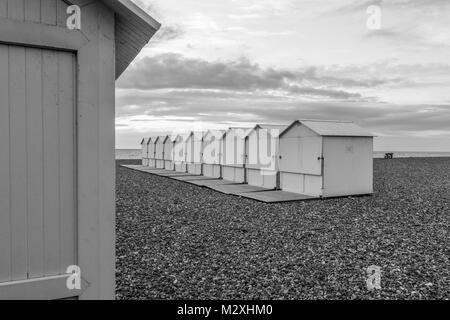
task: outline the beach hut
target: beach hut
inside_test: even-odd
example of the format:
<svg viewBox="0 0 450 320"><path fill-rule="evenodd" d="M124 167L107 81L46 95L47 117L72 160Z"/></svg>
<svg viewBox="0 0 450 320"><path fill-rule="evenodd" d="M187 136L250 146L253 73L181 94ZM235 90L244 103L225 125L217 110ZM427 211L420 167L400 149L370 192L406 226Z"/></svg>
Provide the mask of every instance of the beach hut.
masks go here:
<svg viewBox="0 0 450 320"><path fill-rule="evenodd" d="M163 136L158 136L155 141L154 147L155 149L155 168L160 169L164 169L165 165L164 160L164 143L167 137L167 135L161 135Z"/></svg>
<svg viewBox="0 0 450 320"><path fill-rule="evenodd" d="M322 197L330 197L373 194L373 135L352 122L311 120L297 120L280 134L280 182L282 190L306 195Z"/></svg>
<svg viewBox="0 0 450 320"><path fill-rule="evenodd" d="M143 138L141 141L141 151L142 165L144 166L148 166L148 151L147 142L147 138Z"/></svg>
<svg viewBox="0 0 450 320"><path fill-rule="evenodd" d="M222 179L240 183L245 183L245 152L246 154L245 141L247 136L252 129L246 128L231 128L226 131L223 140L223 151L221 155L222 173Z"/></svg>
<svg viewBox="0 0 450 320"><path fill-rule="evenodd" d="M174 144L173 151L174 161L175 171L180 172L187 172L186 155L186 141L189 136L189 134L178 134L175 139Z"/></svg>
<svg viewBox="0 0 450 320"><path fill-rule="evenodd" d="M148 166L152 168L155 168L156 166L156 150L155 146L156 140L158 137L149 137L147 141L148 147L147 145L148 151Z"/></svg>
<svg viewBox="0 0 450 320"><path fill-rule="evenodd" d="M275 189L279 188L278 174L279 166L279 136L287 127L287 125L275 125L259 124L249 132L246 138L246 169L245 182L251 185L263 187L271 189Z"/></svg>
<svg viewBox="0 0 450 320"><path fill-rule="evenodd" d="M176 140L176 136L170 135L168 135L165 140L164 143L164 168L167 170L175 170L174 153L174 145Z"/></svg>
<svg viewBox="0 0 450 320"><path fill-rule="evenodd" d="M203 139L203 175L209 177L218 178L222 178L221 167L221 157L223 145L223 140L226 130L208 130Z"/></svg>
<svg viewBox="0 0 450 320"><path fill-rule="evenodd" d="M198 175L202 175L202 160L203 144L203 140L204 132L195 131L197 132L191 132L186 141L186 154L187 172L193 174Z"/></svg>
<svg viewBox="0 0 450 320"><path fill-rule="evenodd" d="M67 0L0 0L0 299L115 299L115 131L115 82L153 35L160 25L130 0L93 0L89 1Z"/></svg>

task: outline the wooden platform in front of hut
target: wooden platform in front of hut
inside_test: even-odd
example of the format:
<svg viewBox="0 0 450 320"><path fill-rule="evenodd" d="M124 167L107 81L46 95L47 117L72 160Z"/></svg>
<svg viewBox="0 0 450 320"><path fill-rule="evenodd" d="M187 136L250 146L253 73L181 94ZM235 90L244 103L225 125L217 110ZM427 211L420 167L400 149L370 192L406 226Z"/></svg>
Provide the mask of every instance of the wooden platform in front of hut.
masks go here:
<svg viewBox="0 0 450 320"><path fill-rule="evenodd" d="M207 177L198 175L161 169L150 168L150 167L139 165L120 165L123 167L142 172L169 178L201 187L205 187L215 191L230 195L238 196L266 203L273 203L297 201L304 201L317 199L321 198L299 194L276 190L245 184L241 184L231 181Z"/></svg>
<svg viewBox="0 0 450 320"><path fill-rule="evenodd" d="M231 185L236 184L233 182L221 179L214 178L212 179L207 179L209 178L205 179L187 181L185 182L199 186L210 188L223 185Z"/></svg>
<svg viewBox="0 0 450 320"><path fill-rule="evenodd" d="M271 191L254 192L242 194L237 194L237 195L251 199L256 200L267 203L289 202L294 201L302 201L319 199L321 198L299 194L282 191L276 190L269 190Z"/></svg>
<svg viewBox="0 0 450 320"><path fill-rule="evenodd" d="M265 191L269 191L269 189L264 188L256 186L254 186L246 184L236 184L230 183L230 184L211 186L210 189L226 194L237 195L241 195L245 194L250 193Z"/></svg>
<svg viewBox="0 0 450 320"><path fill-rule="evenodd" d="M196 175L185 175L187 176L183 176L173 177L173 179L180 181L188 182L195 181L209 181L218 180L213 178L208 178L204 176Z"/></svg>

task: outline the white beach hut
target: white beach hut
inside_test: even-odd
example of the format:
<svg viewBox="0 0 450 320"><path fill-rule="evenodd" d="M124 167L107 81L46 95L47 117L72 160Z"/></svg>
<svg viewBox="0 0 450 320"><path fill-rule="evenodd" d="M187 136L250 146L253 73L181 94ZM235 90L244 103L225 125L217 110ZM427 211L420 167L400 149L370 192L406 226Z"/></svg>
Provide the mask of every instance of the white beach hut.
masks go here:
<svg viewBox="0 0 450 320"><path fill-rule="evenodd" d="M148 166L148 153L147 138L143 138L141 141L141 151L142 165L144 166Z"/></svg>
<svg viewBox="0 0 450 320"><path fill-rule="evenodd" d="M174 163L175 171L180 172L186 172L187 170L186 159L186 141L189 136L189 134L178 134L175 139L173 149Z"/></svg>
<svg viewBox="0 0 450 320"><path fill-rule="evenodd" d="M204 132L196 131L198 132L191 132L186 141L186 152L187 172L192 174L201 175L202 173L202 160L203 144L203 140Z"/></svg>
<svg viewBox="0 0 450 320"><path fill-rule="evenodd" d="M231 128L226 131L223 140L223 151L221 155L222 173L222 179L240 183L245 183L245 141L246 137L251 130L252 129L246 128Z"/></svg>
<svg viewBox="0 0 450 320"><path fill-rule="evenodd" d="M148 155L148 166L154 168L156 167L155 152L155 144L157 137L149 137L147 141Z"/></svg>
<svg viewBox="0 0 450 320"><path fill-rule="evenodd" d="M0 0L0 300L89 300L112 299L116 297L115 238L115 171L115 82L159 28L160 24L130 0Z"/></svg>
<svg viewBox="0 0 450 320"><path fill-rule="evenodd" d="M279 170L279 135L288 127L286 125L259 124L249 132L246 138L246 178L245 182L251 185L263 187L271 189L275 189L279 188L278 174Z"/></svg>
<svg viewBox="0 0 450 320"><path fill-rule="evenodd" d="M223 140L226 130L208 130L203 139L203 175L209 177L218 178L222 178L221 163L221 157L223 146Z"/></svg>
<svg viewBox="0 0 450 320"><path fill-rule="evenodd" d="M155 168L160 169L164 169L165 165L164 160L164 143L167 137L167 135L161 135L163 136L158 136L155 141Z"/></svg>
<svg viewBox="0 0 450 320"><path fill-rule="evenodd" d="M175 170L174 153L174 145L176 140L176 136L168 135L167 135L165 140L164 143L164 169L169 170Z"/></svg>
<svg viewBox="0 0 450 320"><path fill-rule="evenodd" d="M373 135L352 122L311 120L297 120L280 134L280 181L282 190L311 196L330 197L373 194Z"/></svg>

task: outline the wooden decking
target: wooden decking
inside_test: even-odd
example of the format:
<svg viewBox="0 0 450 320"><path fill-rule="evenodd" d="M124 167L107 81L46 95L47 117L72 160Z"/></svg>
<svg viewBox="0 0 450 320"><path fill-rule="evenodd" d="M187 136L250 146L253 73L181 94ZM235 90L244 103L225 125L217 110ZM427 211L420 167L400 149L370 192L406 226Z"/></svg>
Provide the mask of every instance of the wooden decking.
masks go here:
<svg viewBox="0 0 450 320"><path fill-rule="evenodd" d="M320 198L277 190L266 189L266 188L245 184L241 184L221 179L210 178L208 177L180 172L152 168L140 165L122 165L122 167L142 172L169 178L182 182L191 184L211 189L228 195L232 195L246 198L266 203L272 203L296 201L302 201L318 199Z"/></svg>

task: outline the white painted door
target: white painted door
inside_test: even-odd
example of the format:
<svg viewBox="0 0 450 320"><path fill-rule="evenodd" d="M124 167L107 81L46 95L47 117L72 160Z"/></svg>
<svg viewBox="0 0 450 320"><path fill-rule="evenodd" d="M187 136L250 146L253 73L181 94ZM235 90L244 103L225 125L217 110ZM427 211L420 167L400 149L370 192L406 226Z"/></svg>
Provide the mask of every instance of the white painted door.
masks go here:
<svg viewBox="0 0 450 320"><path fill-rule="evenodd" d="M67 267L76 264L76 163L76 109L75 82L76 76L75 57L73 53L16 46L0 45L0 296L6 292L8 283L33 279L52 279L52 277L65 274Z"/></svg>

